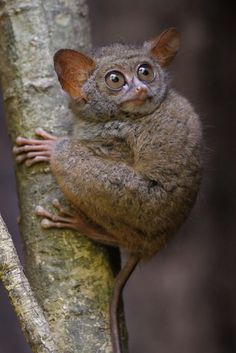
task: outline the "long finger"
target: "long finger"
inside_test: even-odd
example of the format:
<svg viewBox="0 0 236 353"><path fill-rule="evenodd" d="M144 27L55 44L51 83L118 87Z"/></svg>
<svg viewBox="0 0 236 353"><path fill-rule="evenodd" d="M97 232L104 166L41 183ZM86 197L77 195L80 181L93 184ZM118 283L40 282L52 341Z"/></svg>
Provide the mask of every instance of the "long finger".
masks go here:
<svg viewBox="0 0 236 353"><path fill-rule="evenodd" d="M37 156L32 159L30 159L26 160L25 164L28 168L29 167L37 163L44 162L49 162L50 160L50 158L45 156Z"/></svg>
<svg viewBox="0 0 236 353"><path fill-rule="evenodd" d="M47 133L46 131L41 128L37 128L35 131L36 134L44 138L45 139L54 140L58 139L56 137L51 134Z"/></svg>
<svg viewBox="0 0 236 353"><path fill-rule="evenodd" d="M29 138L29 139L22 137L17 137L16 142L16 144L20 146L23 145L39 145L43 143L41 142L45 142L44 141L37 139Z"/></svg>
<svg viewBox="0 0 236 353"><path fill-rule="evenodd" d="M18 154L26 152L40 151L44 151L48 150L49 147L48 144L45 144L41 143L43 144L31 145L24 145L20 147L14 146L13 148L13 152L14 154ZM43 142L45 141L40 141Z"/></svg>
<svg viewBox="0 0 236 353"><path fill-rule="evenodd" d="M16 163L20 164L24 162L27 158L27 154L20 154L22 155L18 155L15 160L16 160Z"/></svg>
<svg viewBox="0 0 236 353"><path fill-rule="evenodd" d="M51 156L51 152L49 151L40 151L36 152L28 152L27 154L27 158L31 159L32 158L39 156L47 157L47 158Z"/></svg>

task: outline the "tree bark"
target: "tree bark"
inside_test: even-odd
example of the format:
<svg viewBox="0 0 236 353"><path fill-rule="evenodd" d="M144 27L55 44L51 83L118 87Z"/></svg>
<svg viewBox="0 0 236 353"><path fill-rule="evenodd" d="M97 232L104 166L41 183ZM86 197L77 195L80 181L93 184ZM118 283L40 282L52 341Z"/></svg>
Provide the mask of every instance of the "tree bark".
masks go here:
<svg viewBox="0 0 236 353"><path fill-rule="evenodd" d="M48 324L40 307L36 301L27 279L24 274L23 269L20 263L11 237L0 215L0 277L6 290L8 291L8 295L17 315L26 338L34 352L45 353L56 353L56 348Z"/></svg>
<svg viewBox="0 0 236 353"><path fill-rule="evenodd" d="M48 323L59 352L68 353L77 352L90 353L94 352L111 353L108 313L109 300L114 280L114 259L111 263L111 252L105 247L95 243L75 232L64 230L43 230L34 212L38 204L50 209L50 200L62 197L47 166L42 164L29 168L22 166L16 168L16 172L21 214L20 227L25 249L26 270L29 281ZM60 48L84 49L90 47L90 37L87 6L85 0L0 0L0 55L1 59L0 72L7 121L12 142L19 135L27 137L33 136L35 128L40 127L56 135L67 135L72 129L72 114L67 107L67 98L62 94L53 69L52 57L54 52ZM117 253L113 253L115 258L119 259Z"/></svg>

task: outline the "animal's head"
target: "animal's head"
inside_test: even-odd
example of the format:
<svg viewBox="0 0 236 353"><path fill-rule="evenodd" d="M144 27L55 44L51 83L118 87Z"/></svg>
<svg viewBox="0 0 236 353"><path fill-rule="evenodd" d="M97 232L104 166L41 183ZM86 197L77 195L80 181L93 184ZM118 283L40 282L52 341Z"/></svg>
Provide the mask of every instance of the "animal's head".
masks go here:
<svg viewBox="0 0 236 353"><path fill-rule="evenodd" d="M164 99L168 86L168 81L166 69L177 53L180 43L180 36L178 31L174 28L170 28L154 39L144 43L143 47L134 47L126 45L116 44L112 46L104 47L97 51L93 57L88 56L82 53L73 50L65 49L60 50L55 54L54 61L55 69L62 87L77 103L81 110L81 113L88 118L94 118L95 116L99 119L115 118L118 116L134 116L147 115L156 109Z"/></svg>

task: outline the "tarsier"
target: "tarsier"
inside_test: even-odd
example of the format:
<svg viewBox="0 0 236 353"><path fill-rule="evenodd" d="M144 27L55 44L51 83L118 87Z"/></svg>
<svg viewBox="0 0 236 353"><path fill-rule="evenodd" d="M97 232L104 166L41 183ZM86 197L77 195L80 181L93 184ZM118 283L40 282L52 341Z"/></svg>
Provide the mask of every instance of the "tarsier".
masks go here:
<svg viewBox="0 0 236 353"><path fill-rule="evenodd" d="M121 353L117 314L119 297L125 284L136 265L142 259L148 259L154 255L178 229L186 218L195 201L201 178L201 166L200 155L202 134L200 121L189 102L169 87L169 78L165 68L171 63L179 48L180 38L178 31L174 28L170 28L153 40L146 42L140 47L117 44L98 49L89 56L73 50L65 49L59 50L54 57L55 69L62 87L71 97L76 117L76 128L72 136L59 138L52 135L40 128L35 131L41 139L29 139L18 137L14 149L17 162L23 162L28 166L41 162L50 163L51 170L66 199L71 202L75 210L74 214L64 211L58 201L54 201L54 205L58 210L58 214L52 214L40 206L35 210L38 216L43 217L42 226L46 228L55 227L76 229L96 241L125 249L129 255L127 262L118 275L115 283L110 306L110 319L113 353Z"/></svg>

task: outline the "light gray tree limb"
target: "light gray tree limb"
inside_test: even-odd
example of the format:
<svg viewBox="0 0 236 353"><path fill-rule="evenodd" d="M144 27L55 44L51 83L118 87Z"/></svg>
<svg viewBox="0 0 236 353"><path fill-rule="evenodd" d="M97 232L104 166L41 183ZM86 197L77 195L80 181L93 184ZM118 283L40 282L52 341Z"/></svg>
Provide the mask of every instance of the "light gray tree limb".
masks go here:
<svg viewBox="0 0 236 353"><path fill-rule="evenodd" d="M0 278L4 286L8 293L11 303L14 308L20 323L22 329L33 351L39 353L56 353L56 348L47 322L43 313L34 296L19 260L11 237L0 214Z"/></svg>

